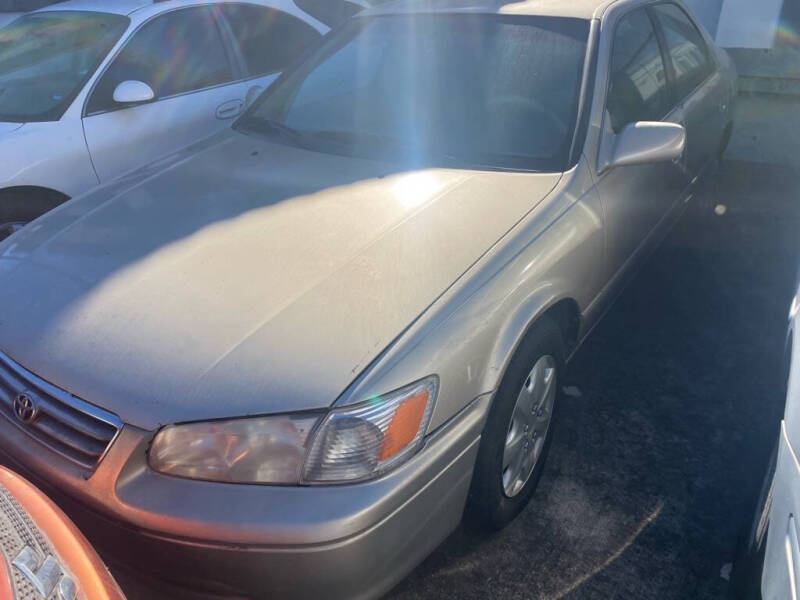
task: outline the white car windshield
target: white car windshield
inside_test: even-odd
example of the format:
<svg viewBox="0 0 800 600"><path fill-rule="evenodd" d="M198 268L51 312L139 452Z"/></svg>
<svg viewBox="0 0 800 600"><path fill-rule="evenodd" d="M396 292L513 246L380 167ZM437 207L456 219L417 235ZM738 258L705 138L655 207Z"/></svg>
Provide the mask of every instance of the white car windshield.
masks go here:
<svg viewBox="0 0 800 600"><path fill-rule="evenodd" d="M55 11L29 14L20 18L7 27L0 29L0 120L20 122L57 120L128 26L128 19L122 16L97 12Z"/></svg>
<svg viewBox="0 0 800 600"><path fill-rule="evenodd" d="M487 167L491 168L557 171L565 169L576 121L578 99L589 28L586 20L563 18L484 15L394 15L351 19L324 43L302 64L279 80L238 123L240 129L268 134L288 143L330 153Z"/></svg>

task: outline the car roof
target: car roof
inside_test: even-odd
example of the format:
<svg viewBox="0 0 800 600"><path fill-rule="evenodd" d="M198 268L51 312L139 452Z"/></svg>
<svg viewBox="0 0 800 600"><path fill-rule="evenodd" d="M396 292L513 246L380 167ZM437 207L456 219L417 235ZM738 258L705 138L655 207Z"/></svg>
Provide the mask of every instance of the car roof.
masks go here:
<svg viewBox="0 0 800 600"><path fill-rule="evenodd" d="M128 15L143 7L154 4L154 0L68 0L38 10L35 12L44 12L74 10L110 13L122 15Z"/></svg>
<svg viewBox="0 0 800 600"><path fill-rule="evenodd" d="M434 13L467 13L510 14L544 16L558 16L589 19L600 15L605 7L617 0L395 0L367 10L364 14L389 14Z"/></svg>
<svg viewBox="0 0 800 600"><path fill-rule="evenodd" d="M59 11L83 11L100 12L124 15L129 15L143 8L163 5L165 11L171 7L196 4L201 5L207 3L200 0L191 3L183 0L66 0L53 5L40 9L34 12ZM267 0L242 0L248 3L261 4L278 6L287 2L278 2Z"/></svg>

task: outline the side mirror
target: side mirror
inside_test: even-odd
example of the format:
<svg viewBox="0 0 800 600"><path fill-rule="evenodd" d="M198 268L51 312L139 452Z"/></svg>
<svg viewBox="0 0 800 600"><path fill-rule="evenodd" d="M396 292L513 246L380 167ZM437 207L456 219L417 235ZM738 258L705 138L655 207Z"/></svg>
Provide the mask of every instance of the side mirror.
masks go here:
<svg viewBox="0 0 800 600"><path fill-rule="evenodd" d="M669 161L677 159L683 154L686 142L686 132L683 126L675 123L655 122L643 122L630 123L617 135L609 161L608 168L637 165Z"/></svg>
<svg viewBox="0 0 800 600"><path fill-rule="evenodd" d="M141 81L133 80L127 80L120 83L115 89L113 95L113 100L120 104L133 104L151 101L155 98L155 94L153 90L148 84Z"/></svg>

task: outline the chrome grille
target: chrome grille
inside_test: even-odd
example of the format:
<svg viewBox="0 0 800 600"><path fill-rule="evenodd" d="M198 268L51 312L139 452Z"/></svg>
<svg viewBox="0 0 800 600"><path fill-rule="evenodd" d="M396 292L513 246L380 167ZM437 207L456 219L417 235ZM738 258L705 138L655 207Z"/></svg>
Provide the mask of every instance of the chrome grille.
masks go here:
<svg viewBox="0 0 800 600"><path fill-rule="evenodd" d="M121 428L122 424L118 417L78 398L43 380L0 353L0 415L38 441L57 453L87 469L94 469L105 453ZM18 417L14 408L15 398L21 394L28 396L36 407L36 413L31 421L25 422Z"/></svg>

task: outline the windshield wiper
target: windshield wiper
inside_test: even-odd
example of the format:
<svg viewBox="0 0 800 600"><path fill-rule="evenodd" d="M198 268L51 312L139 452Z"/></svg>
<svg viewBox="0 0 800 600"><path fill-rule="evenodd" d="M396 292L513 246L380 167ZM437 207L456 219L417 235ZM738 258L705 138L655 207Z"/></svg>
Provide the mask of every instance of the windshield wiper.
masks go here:
<svg viewBox="0 0 800 600"><path fill-rule="evenodd" d="M306 137L305 133L291 127L283 123L269 119L258 120L258 125L264 125L269 130L291 140L300 140Z"/></svg>
<svg viewBox="0 0 800 600"><path fill-rule="evenodd" d="M405 150L413 150L413 145L406 141L395 137L379 134L367 132L338 130L312 130L307 132L308 136L320 140L329 141L340 144L352 146L365 143L372 147L380 149Z"/></svg>

